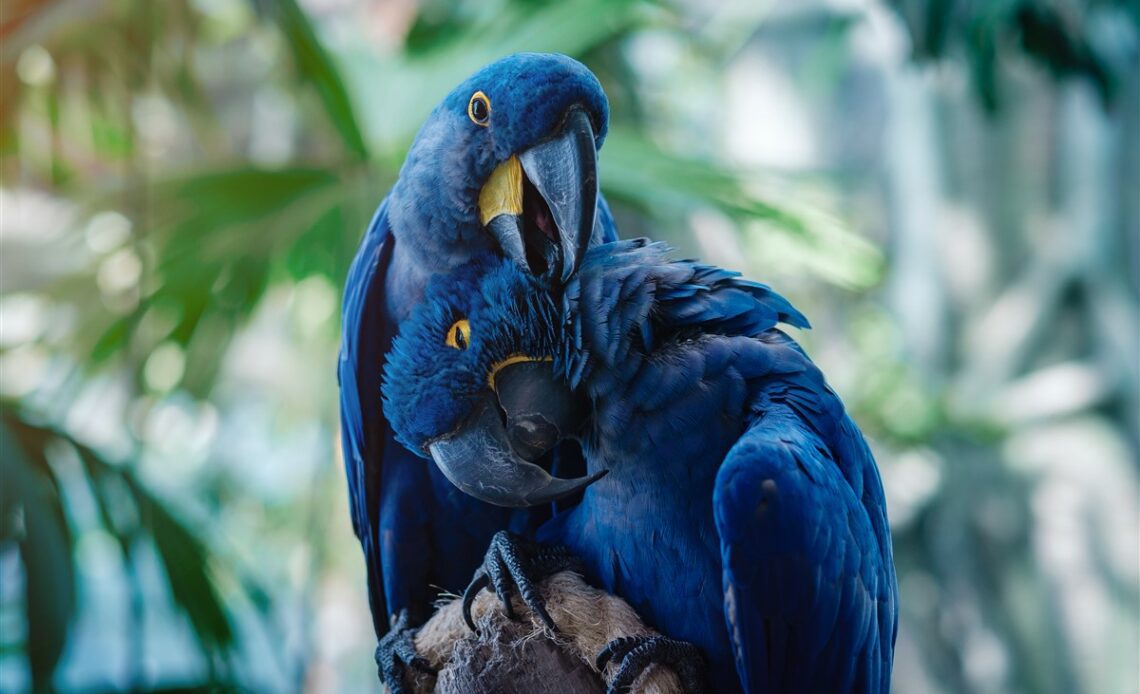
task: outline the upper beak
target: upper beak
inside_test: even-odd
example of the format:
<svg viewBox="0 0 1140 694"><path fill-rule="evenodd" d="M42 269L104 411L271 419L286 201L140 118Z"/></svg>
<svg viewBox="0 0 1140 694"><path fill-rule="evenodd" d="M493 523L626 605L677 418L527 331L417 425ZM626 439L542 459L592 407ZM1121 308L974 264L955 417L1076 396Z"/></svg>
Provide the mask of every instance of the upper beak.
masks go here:
<svg viewBox="0 0 1140 694"><path fill-rule="evenodd" d="M469 495L498 506L519 507L545 504L580 491L606 474L606 470L574 479L555 478L535 462L579 428L585 412L583 404L564 384L554 380L549 363L529 359L512 361L491 373L491 389L458 431L429 442L428 449L435 463L452 483Z"/></svg>
<svg viewBox="0 0 1140 694"><path fill-rule="evenodd" d="M588 246L594 229L598 190L594 132L588 114L577 106L568 111L556 136L526 150L502 163L490 175L479 195L480 220L497 239L504 253L535 276L550 274L564 282L570 277Z"/></svg>

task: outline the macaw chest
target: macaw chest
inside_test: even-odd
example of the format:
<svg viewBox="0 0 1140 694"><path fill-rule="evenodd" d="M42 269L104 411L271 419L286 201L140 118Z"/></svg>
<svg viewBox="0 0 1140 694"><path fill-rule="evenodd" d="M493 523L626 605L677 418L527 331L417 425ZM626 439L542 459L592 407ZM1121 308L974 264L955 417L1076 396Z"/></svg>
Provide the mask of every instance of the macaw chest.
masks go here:
<svg viewBox="0 0 1140 694"><path fill-rule="evenodd" d="M692 642L708 652L728 650L724 619L719 544L712 513L712 478L703 481L686 475L669 480L664 474L649 480L625 474L619 469L593 485L576 508L555 518L542 535L544 540L565 543L586 563L588 580L627 601L647 623L670 637Z"/></svg>

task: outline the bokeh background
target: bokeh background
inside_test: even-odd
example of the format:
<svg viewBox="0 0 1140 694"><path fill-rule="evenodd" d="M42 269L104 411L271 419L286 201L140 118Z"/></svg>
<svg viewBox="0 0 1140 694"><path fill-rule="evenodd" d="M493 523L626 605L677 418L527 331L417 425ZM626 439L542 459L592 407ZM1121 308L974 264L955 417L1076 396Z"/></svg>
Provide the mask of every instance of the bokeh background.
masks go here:
<svg viewBox="0 0 1140 694"><path fill-rule="evenodd" d="M661 1L623 0L444 2L405 0L6 0L0 10L0 290L0 445L0 691L122 692L231 689L258 692L358 692L376 689L361 556L350 527L338 445L335 366L341 285L361 231L392 181L416 128L435 101L474 68L514 50L560 51L581 58L599 75L611 99L612 133L601 155L601 175L624 236L647 235L774 285L809 315L816 329L799 335L872 440L887 490L902 597L894 689L901 692L1140 692L1139 307L1140 274L1140 8L1124 0Z"/></svg>

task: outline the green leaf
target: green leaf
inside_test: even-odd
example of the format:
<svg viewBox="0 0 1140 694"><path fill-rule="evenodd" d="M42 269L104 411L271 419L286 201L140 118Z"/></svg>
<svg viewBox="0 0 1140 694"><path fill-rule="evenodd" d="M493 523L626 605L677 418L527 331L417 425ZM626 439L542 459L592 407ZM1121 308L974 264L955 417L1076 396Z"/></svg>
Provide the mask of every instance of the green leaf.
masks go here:
<svg viewBox="0 0 1140 694"><path fill-rule="evenodd" d="M50 439L43 431L25 424L9 413L4 412L0 428L0 475L4 487L2 512L6 516L19 510L22 514L23 535L18 544L25 575L26 651L34 691L50 691L52 678L66 644L76 602L75 573L71 537L57 483L46 460L45 447Z"/></svg>
<svg viewBox="0 0 1140 694"><path fill-rule="evenodd" d="M272 4L274 8L273 15L286 38L287 44L292 52L296 70L303 81L312 84L317 91L329 117L340 136L345 148L361 161L366 161L369 157L363 136L357 122L349 95L332 58L321 43L314 28L295 0L278 0Z"/></svg>
<svg viewBox="0 0 1140 694"><path fill-rule="evenodd" d="M209 568L209 551L206 543L173 515L134 475L107 462L92 449L70 439L91 479L101 521L107 530L124 545L138 537L140 532L151 539L167 576L172 600L187 614L199 642L206 652L221 652L230 647L234 637L232 625ZM120 519L129 516L137 528L124 528ZM129 512L121 507L125 500L133 507Z"/></svg>
<svg viewBox="0 0 1140 694"><path fill-rule="evenodd" d="M187 615L200 643L209 651L222 652L233 644L234 634L230 620L209 569L209 554L205 543L192 532L134 479L128 478L135 501L139 509L141 524L153 540L168 579L172 599Z"/></svg>
<svg viewBox="0 0 1140 694"><path fill-rule="evenodd" d="M116 353L124 346L130 335L130 332L137 321L134 315L115 320L102 332L89 352L89 360L92 365L100 364Z"/></svg>
<svg viewBox="0 0 1140 694"><path fill-rule="evenodd" d="M615 128L607 138L600 165L601 186L609 196L635 204L655 216L664 216L662 208L673 211L704 207L715 207L738 221L761 219L771 221L791 232L801 234L806 231L801 220L780 208L762 201L747 193L741 176L712 162L674 155L666 152L646 139L626 129Z"/></svg>
<svg viewBox="0 0 1140 694"><path fill-rule="evenodd" d="M334 185L338 180L337 172L328 168L298 166L272 170L246 166L237 166L168 177L157 182L148 192L159 216L156 221L157 231L178 232L189 226L190 237L179 242L193 247L200 243L202 233L216 232L229 227L256 222L272 214L283 211L310 194Z"/></svg>
<svg viewBox="0 0 1140 694"><path fill-rule="evenodd" d="M441 32L432 46L418 45L416 55L402 54L382 59L372 52L342 55L346 78L358 96L365 127L371 140L382 143L387 154L401 153L435 104L457 84L475 70L499 58L520 51L554 52L577 56L647 20L645 4L631 0L575 0L568 2L539 4L509 3L485 6L458 30Z"/></svg>
<svg viewBox="0 0 1140 694"><path fill-rule="evenodd" d="M145 235L154 260L143 281L144 292L138 309L125 317L110 314L97 304L84 314L84 324L75 343L77 353L91 356L89 362L96 366L132 346L136 354L148 354L164 338L190 349L203 324L224 325L228 328L211 336L212 344L197 354L207 359L192 364L196 394L205 394L212 375L235 326L252 311L274 277L295 255L294 245L301 237L312 252L306 263L331 276L343 272L359 237L359 228L333 228L332 210L342 209L351 190L334 170L301 166L271 171L244 166L165 178L146 191L155 211ZM162 335L146 335L137 331L146 312L157 305L176 318L172 328Z"/></svg>
<svg viewBox="0 0 1140 694"><path fill-rule="evenodd" d="M332 206L316 219L310 228L298 236L288 249L284 259L286 269L292 278L299 280L312 275L321 275L328 278L336 287L344 282L361 236L362 226L352 215L345 204Z"/></svg>
<svg viewBox="0 0 1140 694"><path fill-rule="evenodd" d="M25 422L15 407L5 403L0 430L0 472L3 479L0 512L8 516L16 507L22 509L26 531L21 550L28 578L28 654L38 691L48 680L62 650L75 603L72 545L64 516L63 505L44 452L50 441L64 441L76 451L90 483L101 524L125 547L142 536L150 537L166 574L172 600L186 614L204 652L223 654L234 645L234 630L211 568L211 555L208 545L127 469L108 462L99 453L56 428ZM251 598L258 606L264 602L264 592L251 582L244 581Z"/></svg>
<svg viewBox="0 0 1140 694"><path fill-rule="evenodd" d="M808 208L777 205L761 199L752 190L752 183L746 175L710 161L679 156L665 151L640 135L623 128L615 128L608 137L599 166L602 190L612 199L632 205L659 222L680 219L686 225L688 212L703 208L718 210L736 223L743 233L746 248L754 249L766 245L770 251L752 254L761 257L782 257L828 282L854 289L866 288L878 281L882 271L882 257L874 246L829 215Z"/></svg>

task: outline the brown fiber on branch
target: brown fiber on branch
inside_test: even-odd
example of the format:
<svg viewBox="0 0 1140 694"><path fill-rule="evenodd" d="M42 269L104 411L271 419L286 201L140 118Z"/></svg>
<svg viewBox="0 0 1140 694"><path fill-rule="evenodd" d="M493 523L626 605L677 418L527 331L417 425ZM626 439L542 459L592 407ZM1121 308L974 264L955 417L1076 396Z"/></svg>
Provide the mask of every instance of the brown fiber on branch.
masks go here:
<svg viewBox="0 0 1140 694"><path fill-rule="evenodd" d="M440 670L437 678L409 671L406 683L418 693L494 693L523 692L539 694L605 692L606 678L618 664L611 663L604 674L594 670L594 657L608 643L617 637L655 634L623 600L587 585L578 575L565 571L545 579L540 585L547 609L560 631L556 634L549 633L517 597L512 602L518 621L509 620L495 594L484 590L474 602L472 613L480 634L473 634L464 622L459 598L444 602L415 638L416 649ZM673 671L653 664L635 684L632 691L647 694L680 694L681 687Z"/></svg>

